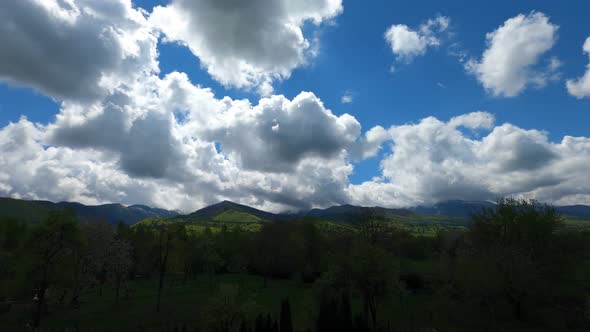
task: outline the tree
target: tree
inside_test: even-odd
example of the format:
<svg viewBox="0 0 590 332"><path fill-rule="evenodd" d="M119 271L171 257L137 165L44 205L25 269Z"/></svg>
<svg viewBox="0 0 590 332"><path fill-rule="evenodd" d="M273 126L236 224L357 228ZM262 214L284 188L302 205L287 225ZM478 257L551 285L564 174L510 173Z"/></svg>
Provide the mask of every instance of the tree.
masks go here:
<svg viewBox="0 0 590 332"><path fill-rule="evenodd" d="M262 313L259 313L256 318L255 320L255 324L254 331L257 332L266 332L265 323L264 317Z"/></svg>
<svg viewBox="0 0 590 332"><path fill-rule="evenodd" d="M127 278L131 264L132 247L126 240L116 239L110 244L106 261L106 268L108 279L112 281L114 284L116 292L116 303L118 306L120 295L120 289L122 284Z"/></svg>
<svg viewBox="0 0 590 332"><path fill-rule="evenodd" d="M348 291L342 291L342 297L341 301L339 305L338 313L339 321L338 325L339 329L338 330L342 332L349 332L353 330L352 308L351 310L350 296Z"/></svg>
<svg viewBox="0 0 590 332"><path fill-rule="evenodd" d="M368 244L364 242L359 242L355 247L351 258L352 264L352 268L351 275L354 286L361 294L363 302L363 309L364 317L371 319L372 327L375 328L377 324L377 311L381 301L386 298L393 292L399 289L399 271L398 264L395 258L385 250L374 245Z"/></svg>
<svg viewBox="0 0 590 332"><path fill-rule="evenodd" d="M302 280L305 282L312 282L320 276L320 265L322 256L322 252L321 248L322 244L322 239L315 221L311 219L305 219L301 221L300 228L302 236L304 252L304 265L302 273Z"/></svg>
<svg viewBox="0 0 590 332"><path fill-rule="evenodd" d="M14 292L12 285L9 284L8 280L13 280L17 273L18 253L23 241L26 237L28 229L26 224L10 218L6 218L4 219L0 219L0 294L4 294L0 298L1 301L3 296L7 296L10 292Z"/></svg>
<svg viewBox="0 0 590 332"><path fill-rule="evenodd" d="M156 308L156 312L160 312L161 295L164 285L164 281L167 270L168 259L169 257L172 244L172 239L173 235L172 226L165 221L161 221L156 224L156 226L158 233L158 238L157 251L158 253L157 262L159 277L157 299Z"/></svg>
<svg viewBox="0 0 590 332"><path fill-rule="evenodd" d="M316 331L327 331L336 330L338 318L338 311L337 304L334 298L328 297L321 297L320 301L317 320L316 323Z"/></svg>
<svg viewBox="0 0 590 332"><path fill-rule="evenodd" d="M256 244L256 252L254 256L256 270L264 276L264 286L268 277L280 277L284 278L292 276L297 271L301 271L304 259L303 242L296 230L294 223L281 221L265 223L257 235Z"/></svg>
<svg viewBox="0 0 590 332"><path fill-rule="evenodd" d="M361 212L361 222L359 226L359 232L362 238L366 242L374 246L380 238L384 235L384 222L386 219L385 215L383 211L370 208L363 208Z"/></svg>
<svg viewBox="0 0 590 332"><path fill-rule="evenodd" d="M88 266L82 266L82 270L87 267L88 271L80 271L83 277L91 277L98 282L99 288L99 295L102 295L103 286L107 279L106 263L109 247L114 239L113 227L105 222L94 222L92 223L86 223L82 225L81 229L84 234L88 244L84 259L85 259ZM91 276L84 276L85 272Z"/></svg>
<svg viewBox="0 0 590 332"><path fill-rule="evenodd" d="M203 233L200 240L201 248L201 262L205 271L208 276L209 283L212 285L214 281L215 274L217 273L220 268L222 264L222 260L215 245L214 237L213 233L208 226Z"/></svg>
<svg viewBox="0 0 590 332"><path fill-rule="evenodd" d="M48 288L55 283L61 282L69 277L70 281L72 274L67 271L72 269L72 254L83 245L83 239L82 234L76 221L75 216L72 211L55 211L41 224L33 228L26 242L25 248L29 257L29 273L32 278L36 289L35 296L36 308L34 312L34 325L39 327L41 320L42 314L46 305L46 293Z"/></svg>
<svg viewBox="0 0 590 332"><path fill-rule="evenodd" d="M496 300L502 299L512 306L513 316L519 320L525 320L525 303L534 296L540 298L540 294L549 295L548 292L557 289L546 285L559 285L558 279L563 277L564 260L559 258L561 254L556 246L557 240L556 232L562 224L562 219L553 207L532 200L503 199L498 201L495 208L483 210L472 217L472 225L467 238L468 242L465 249L469 272L461 274L469 290L493 305Z"/></svg>
<svg viewBox="0 0 590 332"><path fill-rule="evenodd" d="M248 324L246 320L244 319L242 319L239 330L239 332L248 332L251 330L248 328Z"/></svg>
<svg viewBox="0 0 590 332"><path fill-rule="evenodd" d="M289 301L288 299L284 299L281 303L280 320L280 332L293 332L293 328L291 316L291 311Z"/></svg>

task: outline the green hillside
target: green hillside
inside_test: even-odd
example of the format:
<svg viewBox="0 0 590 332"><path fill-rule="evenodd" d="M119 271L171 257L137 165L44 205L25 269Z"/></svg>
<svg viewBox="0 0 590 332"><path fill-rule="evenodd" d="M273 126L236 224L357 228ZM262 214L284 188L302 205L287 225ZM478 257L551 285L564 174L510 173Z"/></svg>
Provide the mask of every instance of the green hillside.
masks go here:
<svg viewBox="0 0 590 332"><path fill-rule="evenodd" d="M121 222L128 224L133 224L137 222L148 218L163 217L167 218L177 215L178 213L161 209L153 208L143 205L139 205L125 206L120 204L86 205L74 202L62 202L56 203L48 201L36 201L5 198L0 198L0 219L13 219L28 223L37 223L46 219L52 211L59 210L73 210L81 221L89 221L91 222L102 221L114 224Z"/></svg>
<svg viewBox="0 0 590 332"><path fill-rule="evenodd" d="M236 222L251 223L260 222L264 220L252 214L244 212L232 210L227 210L220 213L212 218L214 221L221 222Z"/></svg>
<svg viewBox="0 0 590 332"><path fill-rule="evenodd" d="M37 202L7 198L0 198L0 218L5 219L13 219L29 223L36 223L46 219L52 209Z"/></svg>
<svg viewBox="0 0 590 332"><path fill-rule="evenodd" d="M255 232L259 230L263 223L272 221L247 212L240 208L226 207L207 214L192 214L165 219L159 218L149 218L137 223L132 227L146 226L150 227L157 223L181 223L185 224L189 232L200 233L208 229L213 232L217 232L223 227L239 227L244 230ZM463 218L457 218L438 215L434 216L413 213L406 215L386 214L382 226L386 229L396 229L406 231L414 235L431 237L436 235L442 230L466 230L467 221ZM312 219L322 232L337 233L349 233L358 231L358 218L348 218L344 216L342 221L331 215L329 219L318 217L291 217L288 222L295 222L302 219Z"/></svg>

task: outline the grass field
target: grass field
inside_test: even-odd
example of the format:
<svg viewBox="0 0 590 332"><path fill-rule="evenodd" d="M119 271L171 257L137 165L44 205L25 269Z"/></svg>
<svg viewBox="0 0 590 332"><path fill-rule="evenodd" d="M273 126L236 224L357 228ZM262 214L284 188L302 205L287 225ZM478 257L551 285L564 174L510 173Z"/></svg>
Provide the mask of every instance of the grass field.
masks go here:
<svg viewBox="0 0 590 332"><path fill-rule="evenodd" d="M49 314L45 316L42 324L44 332L81 331L108 331L112 332L135 331L182 331L183 326L189 331L213 331L220 319L231 319L233 313L238 312L252 321L259 312L269 312L276 318L278 314L281 300L286 298L290 299L295 332L302 332L314 324L316 310L316 305L313 288L308 284L303 284L297 280L269 279L265 287L262 277L257 276L233 274L218 275L212 279L203 275L183 283L180 277L169 276L167 286L163 294L161 312L155 313L157 279L130 282L129 287L136 291L128 298L123 294L119 306L115 305L115 295L112 289L105 287L102 296L98 295L98 289L90 289L83 294L81 306L78 310L52 303ZM444 303L429 295L405 293L393 302L384 304L378 314L391 320L412 318L419 325L426 320L439 321L439 325L433 324L438 332L507 331L561 331L558 327L545 330L529 328L518 328L514 326L499 326L482 329L481 323L486 317L477 317L467 312L457 312L451 304ZM0 316L2 331L33 331L26 326L31 308L29 304L14 305L11 311ZM404 262L404 269L416 270L431 269L432 264L428 263ZM359 312L361 307L358 296L353 298L353 311ZM427 331L407 327L394 330L402 332ZM462 327L447 327L458 323ZM480 325L471 325L478 320ZM449 323L450 319L456 323Z"/></svg>
<svg viewBox="0 0 590 332"><path fill-rule="evenodd" d="M192 217L178 217L167 219L150 218L137 223L132 227L145 226L149 226L159 222L170 223L177 222L185 224L189 232L200 233L208 228L214 233L219 231L223 226L232 227L239 227L247 231L257 232L264 222L269 222L247 213L229 210L221 213L210 219L200 219ZM442 230L466 230L465 220L458 218L454 219L442 216L435 216L414 215L406 217L397 217L389 218L384 224L387 228L404 230L414 235L430 237L435 236ZM316 220L316 224L322 232L342 233L353 232L357 230L355 224L338 222L325 220Z"/></svg>
<svg viewBox="0 0 590 332"><path fill-rule="evenodd" d="M565 219L565 223L566 227L577 230L582 231L590 231L590 220L575 218L566 217Z"/></svg>
<svg viewBox="0 0 590 332"><path fill-rule="evenodd" d="M290 280L269 280L265 288L262 277L246 275L223 275L211 279L205 275L183 283L180 277L170 276L162 298L161 313L155 313L157 283L157 279L130 282L130 287L136 291L129 299L123 295L119 306L115 306L115 295L112 289L106 287L100 297L97 289L88 290L83 295L83 302L80 309L72 309L66 306L52 305L50 313L43 320L44 331L64 331L67 327L74 331L76 327L81 331L172 331L175 326L186 325L189 331L206 329L227 312L240 311L253 320L258 313L270 311L276 316L280 307L280 301L284 298L289 298L293 309L293 319L303 325L308 325L313 306L312 290L308 287L304 287L298 282ZM26 312L31 310L29 305L16 305L8 314L0 316L7 331L28 331L24 326L27 320Z"/></svg>

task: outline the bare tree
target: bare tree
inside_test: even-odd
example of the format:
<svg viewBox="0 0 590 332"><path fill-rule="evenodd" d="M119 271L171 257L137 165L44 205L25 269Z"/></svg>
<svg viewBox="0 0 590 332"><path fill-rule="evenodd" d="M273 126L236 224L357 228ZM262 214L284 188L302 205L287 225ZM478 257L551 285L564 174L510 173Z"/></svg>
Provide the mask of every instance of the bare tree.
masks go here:
<svg viewBox="0 0 590 332"><path fill-rule="evenodd" d="M106 263L107 278L114 283L116 294L116 304L119 304L120 292L121 286L127 279L132 261L131 257L132 247L126 240L116 239L110 244L109 248Z"/></svg>
<svg viewBox="0 0 590 332"><path fill-rule="evenodd" d="M82 224L82 230L85 235L87 243L87 247L82 256L79 273L80 281L75 289L72 298L72 305L76 302L83 283L91 283L98 282L99 288L99 295L102 295L102 289L107 277L106 272L106 263L109 247L114 239L114 232L113 227L105 222L95 222Z"/></svg>
<svg viewBox="0 0 590 332"><path fill-rule="evenodd" d="M184 230L185 232L184 225L172 224L165 221L161 221L156 224L156 226L158 233L158 242L157 247L158 257L157 264L159 272L159 278L157 299L156 312L160 311L161 296L167 271L169 257L172 249L174 238Z"/></svg>
<svg viewBox="0 0 590 332"><path fill-rule="evenodd" d="M370 208L363 208L360 218L359 232L363 240L372 245L376 244L379 237L383 236L384 228L384 223L386 219L384 212Z"/></svg>

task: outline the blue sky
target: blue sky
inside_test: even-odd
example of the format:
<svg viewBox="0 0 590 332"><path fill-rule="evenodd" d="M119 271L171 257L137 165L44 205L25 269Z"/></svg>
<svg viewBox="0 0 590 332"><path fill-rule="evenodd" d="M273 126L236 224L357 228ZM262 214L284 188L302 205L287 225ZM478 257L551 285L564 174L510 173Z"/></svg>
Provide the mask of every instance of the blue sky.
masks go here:
<svg viewBox="0 0 590 332"><path fill-rule="evenodd" d="M376 126L388 127L406 124L419 124L422 119L432 116L442 121L473 112L484 111L494 116L496 127L506 122L523 130L538 130L547 132L549 143L560 143L564 136L587 137L590 120L590 101L573 97L567 90L565 81L582 77L588 64L588 55L583 53L582 46L590 31L586 18L590 5L585 1L568 1L567 5L556 1L497 1L484 3L471 1L420 1L402 2L380 1L343 1L343 11L317 25L305 20L300 26L305 37L311 41L315 36L319 42L319 54L315 57L308 57L305 64L298 64L289 70L291 76L273 80L273 95L283 95L290 100L296 97L303 91L313 92L335 115L350 114L361 124L363 133ZM554 45L541 54L534 68L541 70L552 57L559 60L558 79L548 80L542 88L528 87L513 97L497 96L485 89L474 74L468 72L456 53L460 52L466 59L481 60L483 52L490 46L486 42L486 34L495 31L509 19L521 14L531 16L533 12L544 14L552 25L558 26ZM256 89L221 84L219 78L212 76L199 57L176 36L162 28L158 45L160 78L171 72L185 72L193 84L212 89L216 98L249 99L254 106L261 96ZM9 77L9 82L0 83L0 127L17 122L23 114L30 121L46 125L54 123L65 99L33 88L34 84ZM383 35L391 25L403 24L414 30L436 16L450 18L450 25L439 37L440 45L428 48L423 55L416 56L406 63L398 60ZM381 150L372 157L359 161L351 161L354 169L348 176L351 185L358 185L380 175L383 160L392 154L391 142L386 140ZM134 10L140 7L150 13L153 7L170 5L168 1L152 0L133 0ZM465 137L479 139L488 133L460 128ZM352 103L342 103L342 95L351 95ZM167 34L173 37L178 42L163 42Z"/></svg>

